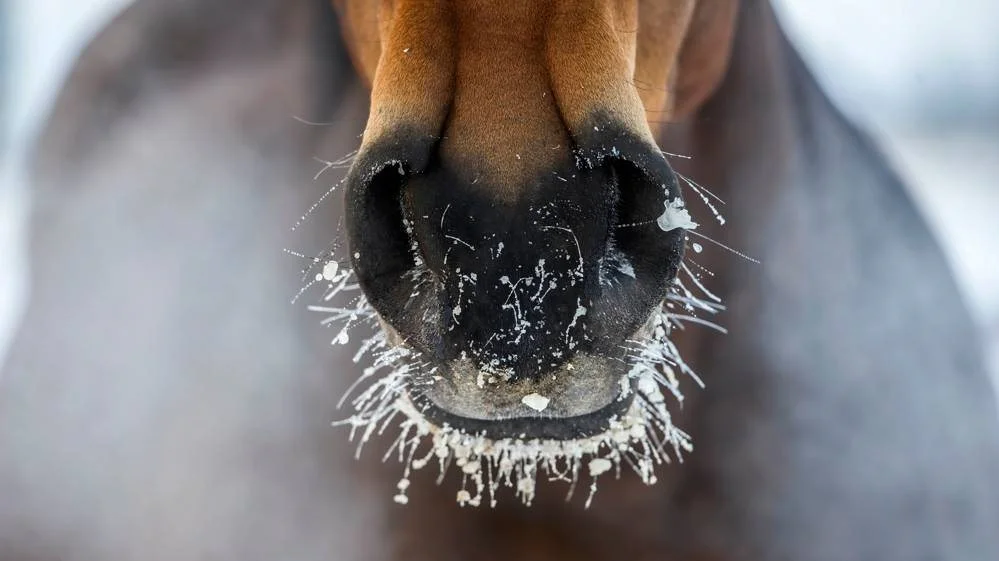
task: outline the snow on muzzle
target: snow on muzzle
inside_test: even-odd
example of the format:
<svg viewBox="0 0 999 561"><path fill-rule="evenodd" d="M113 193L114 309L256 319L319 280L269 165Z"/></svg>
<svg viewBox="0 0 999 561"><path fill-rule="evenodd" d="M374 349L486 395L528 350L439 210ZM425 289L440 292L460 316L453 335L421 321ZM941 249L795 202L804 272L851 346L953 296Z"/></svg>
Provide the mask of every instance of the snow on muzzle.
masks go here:
<svg viewBox="0 0 999 561"><path fill-rule="evenodd" d="M376 329L357 357L373 361L362 377L369 385L351 398L356 412L347 422L363 442L380 426L399 418L403 434L394 446L409 471L428 462L417 457L419 443L430 447L433 457L459 459L476 488L458 496L460 502L476 504L487 490L494 501L496 492L477 469L515 486L522 500L530 503L537 472L571 465L576 477L585 463L594 477L627 458L647 483L655 480L651 467L690 445L685 435L671 424L661 387L678 392L659 368L682 363L668 339L669 315L663 307L682 259L684 212L674 175L656 148L610 126L593 125L594 135L580 141L569 158L554 162L551 169L515 188L467 181L468 170L387 147L373 146L357 157L347 180L347 231L351 266L327 297L342 295L355 277L360 290L351 318L364 308Z"/></svg>

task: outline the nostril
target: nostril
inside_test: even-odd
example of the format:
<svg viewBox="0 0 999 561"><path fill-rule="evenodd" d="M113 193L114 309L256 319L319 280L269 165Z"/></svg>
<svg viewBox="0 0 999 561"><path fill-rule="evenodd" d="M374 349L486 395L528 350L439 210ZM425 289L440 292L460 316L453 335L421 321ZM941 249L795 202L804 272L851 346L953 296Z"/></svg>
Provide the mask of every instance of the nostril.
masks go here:
<svg viewBox="0 0 999 561"><path fill-rule="evenodd" d="M406 173L403 163L392 162L371 173L369 178L349 178L347 191L348 207L346 222L354 269L363 284L374 281L383 276L401 273L413 267L415 263L409 249L401 201L401 189Z"/></svg>
<svg viewBox="0 0 999 561"><path fill-rule="evenodd" d="M669 266L677 244L676 238L683 234L681 230L664 230L658 222L663 213L664 205L675 199L670 199L671 183L675 183L672 172L666 177L653 177L627 160L619 160L613 163L618 180L617 185L618 194L615 217L615 223L612 228L613 249L627 255L638 274L672 277L675 273Z"/></svg>
<svg viewBox="0 0 999 561"><path fill-rule="evenodd" d="M381 318L389 324L414 347L425 352L434 352L439 336L431 326L437 322L439 315L433 283L428 283L428 273L414 249L402 198L403 187L413 175L404 161L386 159L377 164L364 163L372 161L359 159L352 168L347 179L345 223L351 261L358 282L366 298Z"/></svg>
<svg viewBox="0 0 999 561"><path fill-rule="evenodd" d="M403 186L412 176L424 173L435 151L439 138L420 133L417 127L403 127L386 139L364 144L346 179L346 228L354 269L363 288L385 281L386 277L396 276L411 270L416 264L406 229L402 197Z"/></svg>
<svg viewBox="0 0 999 561"><path fill-rule="evenodd" d="M650 140L634 133L627 127L615 124L605 115L597 115L584 133L578 137L577 164L581 167L602 167L612 169L616 182L614 222L611 228L611 241L608 245L608 257L626 256L634 269L633 274L650 279L661 279L655 284L662 285L672 281L681 256L683 230L679 228L661 228L657 223L667 204L683 204L675 175L656 145Z"/></svg>
<svg viewBox="0 0 999 561"><path fill-rule="evenodd" d="M595 352L612 352L615 345L620 344L622 334L629 336L639 329L654 310L662 304L677 273L683 256L684 232L682 228L661 228L657 220L663 213L665 204L682 204L675 175L657 151L641 142L627 143L618 138L613 147L596 152L602 156L598 164L614 169L616 200L607 248L601 264L601 293L590 314Z"/></svg>

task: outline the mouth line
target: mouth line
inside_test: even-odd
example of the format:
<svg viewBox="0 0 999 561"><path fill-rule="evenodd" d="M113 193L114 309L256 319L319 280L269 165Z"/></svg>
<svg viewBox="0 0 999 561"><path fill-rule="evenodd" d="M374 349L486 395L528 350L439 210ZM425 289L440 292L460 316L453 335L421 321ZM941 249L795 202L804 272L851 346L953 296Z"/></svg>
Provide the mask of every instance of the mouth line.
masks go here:
<svg viewBox="0 0 999 561"><path fill-rule="evenodd" d="M447 424L473 434L481 434L490 438L527 438L570 439L587 437L605 430L611 417L622 414L627 410L634 395L633 381L627 376L630 366L622 350L617 357L582 352L537 377L512 377L508 371L498 371L487 364L484 368L476 360L467 358L435 364L414 373L406 391L415 407L437 425Z"/></svg>
<svg viewBox="0 0 999 561"><path fill-rule="evenodd" d="M591 412L569 416L544 415L543 412L537 415L487 419L469 417L450 412L434 402L424 391L408 391L408 396L415 409L435 425L456 427L463 431L492 439L516 438L531 439L573 440L592 436L607 431L612 420L625 414L632 404L636 393L633 388L622 392L608 404ZM628 381L625 373L622 377L622 385L634 385L634 381Z"/></svg>

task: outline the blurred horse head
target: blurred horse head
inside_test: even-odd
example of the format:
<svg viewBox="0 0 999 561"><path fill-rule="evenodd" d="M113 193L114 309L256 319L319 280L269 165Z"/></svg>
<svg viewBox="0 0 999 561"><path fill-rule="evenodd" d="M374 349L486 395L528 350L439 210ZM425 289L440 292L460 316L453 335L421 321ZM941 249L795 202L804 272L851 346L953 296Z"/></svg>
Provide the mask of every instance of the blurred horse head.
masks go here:
<svg viewBox="0 0 999 561"><path fill-rule="evenodd" d="M873 143L828 102L764 0L385 0L138 0L109 23L79 55L37 143L32 174L31 299L0 380L0 559L301 560L828 560L999 559L999 440L994 399L969 318L942 253L903 186ZM375 327L374 341L352 328L331 334L300 301L323 295L322 312ZM590 504L563 501L567 491L596 487L602 488ZM729 335L691 328L713 311ZM357 450L331 422L345 419L364 449ZM703 376L704 390L692 388L689 363ZM345 410L336 404L356 379ZM318 275L295 306L288 302ZM356 344L377 355L368 365Z"/></svg>

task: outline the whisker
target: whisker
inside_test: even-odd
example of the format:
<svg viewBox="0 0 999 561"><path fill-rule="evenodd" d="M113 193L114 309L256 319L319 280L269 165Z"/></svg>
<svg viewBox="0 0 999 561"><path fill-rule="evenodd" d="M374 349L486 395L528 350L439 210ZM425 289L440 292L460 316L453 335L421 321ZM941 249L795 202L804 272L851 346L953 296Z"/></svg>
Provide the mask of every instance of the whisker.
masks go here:
<svg viewBox="0 0 999 561"><path fill-rule="evenodd" d="M320 197L299 219L294 225L290 231L297 231L297 230L305 220L309 218L320 205L341 185L345 182L345 179L341 179L340 181L334 184L325 192Z"/></svg>
<svg viewBox="0 0 999 561"><path fill-rule="evenodd" d="M756 264L760 264L761 262L730 247L707 236L699 233L693 230L687 230L688 234L697 236L710 242L734 254Z"/></svg>
<svg viewBox="0 0 999 561"><path fill-rule="evenodd" d="M306 283L299 295L319 282L327 283L321 302L307 309L326 315L319 323L338 330L332 343L342 345L359 340L352 361L365 364L360 374L347 386L336 407L350 409L350 416L333 424L348 427L350 440L356 443L355 454L359 455L369 440L385 436L390 442L382 457L383 462L396 455L403 469L393 500L407 504L411 473L436 460L439 485L448 473L458 473L461 486L456 498L460 505L478 506L487 498L491 507L496 505L499 487L509 488L522 503L529 505L534 501L538 481L568 482L570 499L581 477L589 477L587 507L593 499L598 480L606 474L619 477L623 469L634 471L645 484L655 484L655 466L675 460L682 462L684 453L691 450L690 436L675 426L666 402L683 404L680 380L688 377L703 388L703 382L682 358L670 336L688 324L725 332L724 328L699 316L716 314L725 309L720 299L705 287L686 261L680 269L690 280L678 278L642 333L640 340L627 340L618 351L605 353L627 372L622 396L631 395L632 403L622 416L613 418L604 432L562 440L494 439L446 425L434 425L425 415L429 403L427 393L440 378L439 368L406 341L389 340L376 313L360 288L349 261L334 259L338 244L334 244L321 256L312 257L298 251L285 252L307 262L309 272L323 266L323 273ZM530 292L519 290L520 280L509 282L511 293L506 303L519 318L521 300L531 300ZM544 231L559 230L570 234L576 246L581 275L584 264L579 241L571 228L554 225L541 227ZM430 281L425 269L405 276L418 291ZM474 250L474 245L457 237L445 234L453 243ZM309 209L303 220L340 184L336 185ZM329 170L347 163L343 161L323 162ZM442 231L449 210L447 206L439 217ZM541 298L542 281L534 291L534 301ZM688 233L723 245L694 231ZM566 267L575 276L572 263ZM617 225L626 228L640 223ZM755 261L724 246L739 256Z"/></svg>
<svg viewBox="0 0 999 561"><path fill-rule="evenodd" d="M296 115L291 115L291 118L300 123L311 126L331 126L337 123L331 122L316 122L305 119Z"/></svg>
<svg viewBox="0 0 999 561"><path fill-rule="evenodd" d="M686 155L668 152L669 151L659 150L664 156L673 157L689 160L693 159L693 157L689 155Z"/></svg>
<svg viewBox="0 0 999 561"><path fill-rule="evenodd" d="M708 193L717 200L721 204L726 204L722 200L691 180L683 174L676 172L677 176L681 178L700 198L712 213L721 225L725 225L725 219L708 197Z"/></svg>
<svg viewBox="0 0 999 561"><path fill-rule="evenodd" d="M681 268L688 276L698 289L702 291L706 296L715 302L720 304L722 300L719 296L715 295L704 286L692 271L687 267L686 263L681 263Z"/></svg>
<svg viewBox="0 0 999 561"><path fill-rule="evenodd" d="M679 176L693 188L693 189L702 191L708 195L713 198L719 203L723 205L727 203L718 196L708 189L699 183L682 174L675 172Z"/></svg>
<svg viewBox="0 0 999 561"><path fill-rule="evenodd" d="M695 316L670 314L670 319L674 321L686 321L699 324L724 334L728 333L727 329L707 320Z"/></svg>

